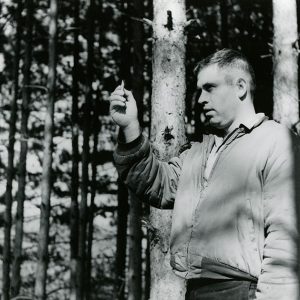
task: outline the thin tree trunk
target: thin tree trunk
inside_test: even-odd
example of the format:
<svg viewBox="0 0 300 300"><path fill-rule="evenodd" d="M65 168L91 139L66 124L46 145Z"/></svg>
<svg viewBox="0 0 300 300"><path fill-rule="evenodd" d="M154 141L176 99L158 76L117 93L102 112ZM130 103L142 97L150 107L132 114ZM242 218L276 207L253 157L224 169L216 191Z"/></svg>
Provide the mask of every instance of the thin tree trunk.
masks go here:
<svg viewBox="0 0 300 300"><path fill-rule="evenodd" d="M131 192L129 198L130 203L129 218L129 233L128 246L129 250L128 279L128 300L140 300L142 297L142 264L141 253L142 249L141 245L142 235L141 226L141 222L142 206L141 199L139 199Z"/></svg>
<svg viewBox="0 0 300 300"><path fill-rule="evenodd" d="M25 193L26 177L26 163L28 143L28 126L27 128L29 114L30 90L29 86L30 84L30 71L32 59L32 29L33 5L32 0L26 0L26 7L27 11L26 20L26 28L27 32L26 37L25 51L24 72L22 94L22 107L21 130L21 146L18 173L18 182L17 203L16 226L16 230L14 250L14 258L12 270L12 278L14 278L12 285L12 298L18 295L20 291L21 281L21 277L20 270L21 272L22 254L23 230Z"/></svg>
<svg viewBox="0 0 300 300"><path fill-rule="evenodd" d="M184 123L184 105L186 85L185 84L185 43L184 26L186 21L185 0L170 1L166 0L154 0L154 9L153 34L154 35L153 52L153 79L152 102L152 118L151 137L153 148L161 160L167 160L178 153L180 145L185 142ZM170 257L169 246L169 240L171 221L171 211L162 211L152 208L150 215L150 222L153 227L157 229L159 242L151 246L151 287L150 300L163 300L167 297L174 300L183 299L185 294L184 281L174 275L169 264Z"/></svg>
<svg viewBox="0 0 300 300"><path fill-rule="evenodd" d="M299 121L298 83L298 45L298 40L297 19L296 0L273 0L273 25L274 29L273 46L273 66L274 70L273 85L273 94L274 106L273 115L274 119L290 127Z"/></svg>
<svg viewBox="0 0 300 300"><path fill-rule="evenodd" d="M79 159L78 139L79 135L78 112L78 106L79 86L78 82L79 70L79 39L78 41L79 33L79 8L80 0L74 0L74 32L73 65L72 76L73 80L72 101L72 167L71 190L70 224L70 263L70 300L76 300L76 292L78 291L77 280L78 250L79 219L78 197L79 175L78 159Z"/></svg>
<svg viewBox="0 0 300 300"><path fill-rule="evenodd" d="M86 272L85 268L86 262L86 237L88 213L87 204L88 200L89 174L89 163L90 159L89 150L90 131L91 123L90 125L91 107L92 95L93 69L93 65L94 57L93 53L94 49L94 29L95 5L94 0L90 0L88 5L87 18L88 23L87 30L88 55L87 62L87 70L86 77L87 75L86 90L86 101L84 106L83 135L82 164L82 178L81 191L80 214L79 239L79 248L78 252L79 262L77 271L78 275L79 299L83 300L85 296L85 284Z"/></svg>
<svg viewBox="0 0 300 300"><path fill-rule="evenodd" d="M115 266L116 264L116 281L115 298L119 300L124 300L125 298L126 270L126 260L127 238L127 226L129 206L128 203L128 191L126 187L122 181L118 179L118 194L117 223L117 234L116 257ZM129 2L121 0L117 3L119 3L120 10L124 13L121 19L119 31L121 42L121 50L120 57L121 55L120 72L120 78L125 81L127 85L130 84L130 46L129 41L128 18L125 14L127 14L128 10L127 6Z"/></svg>
<svg viewBox="0 0 300 300"><path fill-rule="evenodd" d="M95 205L96 187L97 164L98 142L99 126L98 113L96 109L96 103L94 103L93 132L93 146L92 165L92 169L91 192L91 200L89 209L88 232L88 240L87 257L86 262L87 260L86 275L86 289L87 291L86 296L86 300L91 299L92 285L91 286L92 268L92 254L93 238L94 224L93 226L94 218Z"/></svg>
<svg viewBox="0 0 300 300"><path fill-rule="evenodd" d="M20 0L18 2L16 18L17 27L16 32L14 64L14 86L13 97L11 103L11 111L9 129L8 154L7 177L5 199L5 211L4 218L5 222L4 227L5 227L4 234L3 261L3 280L2 291L4 300L10 300L10 274L11 252L11 237L12 215L11 211L13 198L12 197L12 184L14 176L14 150L17 114L17 102L19 91L19 86L18 82L19 78L20 47L21 37L21 25L22 1Z"/></svg>
<svg viewBox="0 0 300 300"><path fill-rule="evenodd" d="M128 203L128 192L126 187L124 183L120 180L118 180L118 197L117 220L117 234L116 257L116 291L115 299L121 300L125 300L124 290L125 292L125 276L126 256L127 234L127 217L129 208Z"/></svg>
<svg viewBox="0 0 300 300"><path fill-rule="evenodd" d="M55 86L56 76L56 59L57 37L57 11L58 5L57 0L50 0L50 9L49 16L50 14L49 33L49 70L47 88L48 86L48 94L47 109L45 119L44 144L43 169L41 184L41 206L40 227L38 239L38 256L36 276L35 287L35 299L40 300L46 299L46 282L47 278L48 256L49 232L49 223L51 203L50 202L52 184L51 180L52 172L53 130L54 126L53 120L54 116Z"/></svg>
<svg viewBox="0 0 300 300"><path fill-rule="evenodd" d="M150 237L148 233L147 235L147 242L145 254L146 265L145 268L145 277L144 294L144 300L148 300L150 297L151 280L150 269Z"/></svg>
<svg viewBox="0 0 300 300"><path fill-rule="evenodd" d="M142 238L141 222L142 212L142 204L141 199L138 199L133 193L129 193L130 210L129 211L129 255L128 278L128 300L140 300L142 297L142 246L141 248ZM132 90L137 103L139 115L139 121L142 126L143 124L143 108L144 86L143 74L144 68L144 55L143 46L144 30L142 22L131 21L132 43L132 62L134 78L132 81ZM135 0L130 1L130 14L142 20L144 14L143 1Z"/></svg>
<svg viewBox="0 0 300 300"><path fill-rule="evenodd" d="M227 48L228 46L228 0L220 0L220 6L221 24L221 39L222 47Z"/></svg>

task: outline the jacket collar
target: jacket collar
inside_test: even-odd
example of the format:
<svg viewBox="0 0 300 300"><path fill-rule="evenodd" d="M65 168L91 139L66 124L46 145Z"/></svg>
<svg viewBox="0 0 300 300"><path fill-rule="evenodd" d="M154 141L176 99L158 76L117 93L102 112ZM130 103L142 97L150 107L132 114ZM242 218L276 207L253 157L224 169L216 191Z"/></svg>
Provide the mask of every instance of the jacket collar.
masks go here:
<svg viewBox="0 0 300 300"><path fill-rule="evenodd" d="M237 128L236 128L225 137L225 138L214 135L214 143L218 149L226 140L231 140L236 139L234 138L240 134L242 134L242 136L245 132L249 132L254 128L258 126L264 121L268 119L268 117L263 113L258 113L249 116L240 123L239 127ZM236 132L236 135L234 132L239 128L243 131ZM230 136L234 135L233 136L235 137L231 139Z"/></svg>
<svg viewBox="0 0 300 300"><path fill-rule="evenodd" d="M268 117L263 113L259 113L251 115L244 120L243 121L240 125L239 127L244 127L250 131L254 128L260 125L264 120L268 119Z"/></svg>

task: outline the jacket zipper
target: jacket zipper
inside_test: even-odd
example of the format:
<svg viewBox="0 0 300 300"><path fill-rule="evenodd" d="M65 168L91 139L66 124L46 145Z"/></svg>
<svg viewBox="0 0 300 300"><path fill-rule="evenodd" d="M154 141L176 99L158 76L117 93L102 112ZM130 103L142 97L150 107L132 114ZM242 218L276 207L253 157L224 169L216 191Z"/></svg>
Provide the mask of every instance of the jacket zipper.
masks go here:
<svg viewBox="0 0 300 300"><path fill-rule="evenodd" d="M188 268L186 276L187 277L190 271L190 261L189 252L192 236L194 225L194 221L196 210L196 209L200 204L203 197L203 195L207 187L214 170L218 162L220 157L223 152L231 142L235 140L239 135L239 133L240 133L244 132L240 129L242 128L238 128L232 132L223 142L220 147L222 148L217 156L210 173L206 181L204 179L204 170L201 170L202 174L201 179L203 183L202 185L201 183L202 189L200 193L199 200L194 207L192 218L192 222L190 236L187 247L187 258L186 256L187 268ZM208 150L206 149L205 149L201 152L205 152ZM206 157L206 161L207 163L208 156ZM208 146L210 144L207 144L207 148ZM206 162L204 166L206 167ZM200 167L204 168L203 166Z"/></svg>

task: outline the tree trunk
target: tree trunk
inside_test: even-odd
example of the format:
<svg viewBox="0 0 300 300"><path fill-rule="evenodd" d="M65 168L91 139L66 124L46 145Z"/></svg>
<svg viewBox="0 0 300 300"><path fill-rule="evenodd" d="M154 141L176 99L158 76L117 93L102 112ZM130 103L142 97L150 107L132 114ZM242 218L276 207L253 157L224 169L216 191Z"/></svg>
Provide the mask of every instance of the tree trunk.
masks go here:
<svg viewBox="0 0 300 300"><path fill-rule="evenodd" d="M184 144L185 140L184 124L185 78L185 43L184 26L186 21L185 12L185 0L170 1L166 0L154 0L154 13L153 32L154 36L153 51L153 79L152 102L152 116L151 139L154 150L160 160L167 160L178 153L180 145ZM163 300L167 297L171 299L184 299L184 281L173 274L170 265L169 239L171 222L171 211L162 211L152 208L150 215L150 221L152 226L157 229L159 242L151 246L151 287L150 300Z"/></svg>
<svg viewBox="0 0 300 300"><path fill-rule="evenodd" d="M26 7L27 11L26 20L26 28L27 32L26 37L25 52L23 85L22 94L22 107L21 130L21 146L18 171L18 181L17 204L16 225L16 229L14 249L14 259L12 269L12 278L14 278L12 285L12 298L18 295L20 291L21 281L21 277L20 270L21 272L22 254L23 230L25 193L26 177L26 163L28 143L28 128L27 126L29 114L30 90L29 86L30 84L30 72L32 57L32 28L33 6L32 0L26 0Z"/></svg>
<svg viewBox="0 0 300 300"><path fill-rule="evenodd" d="M150 297L151 280L150 269L151 268L150 263L150 237L148 233L147 235L147 243L145 253L145 270L144 275L145 273L144 293L144 300L148 300Z"/></svg>
<svg viewBox="0 0 300 300"><path fill-rule="evenodd" d="M90 123L92 98L93 69L94 55L93 53L94 49L94 32L95 4L94 0L90 0L88 5L87 18L88 25L87 26L87 41L88 53L86 75L87 79L86 86L86 100L84 106L83 133L82 165L82 178L81 191L80 214L79 239L79 246L78 253L79 261L77 273L78 273L78 291L79 299L83 300L85 296L86 262L86 237L88 213L87 205L89 189L89 174L90 150L89 145L91 125Z"/></svg>
<svg viewBox="0 0 300 300"><path fill-rule="evenodd" d="M129 208L128 205L128 192L126 187L124 183L120 180L118 180L118 197L117 220L117 234L116 257L116 263L115 261L116 269L116 280L115 299L121 300L125 300L124 290L125 292L125 276L126 256L127 234L127 217Z"/></svg>
<svg viewBox="0 0 300 300"><path fill-rule="evenodd" d="M126 277L125 272L126 266L127 232L127 224L129 207L128 202L128 192L127 188L124 183L120 180L118 180L118 195L117 224L117 234L116 257L115 266L116 264L116 281L115 298L119 300L125 300L125 291ZM129 40L128 17L124 15L128 13L128 1L119 0L119 8L124 14L122 15L119 29L119 33L121 41L120 54L121 58L120 65L120 78L125 81L127 89L127 85L130 84L130 47Z"/></svg>
<svg viewBox="0 0 300 300"><path fill-rule="evenodd" d="M223 49L228 47L228 0L220 0L220 6L221 24L221 41Z"/></svg>
<svg viewBox="0 0 300 300"><path fill-rule="evenodd" d="M47 277L48 255L49 232L50 204L51 189L52 185L51 179L52 173L52 159L53 137L53 129L54 125L53 121L54 117L55 87L56 75L56 59L57 37L57 0L50 0L50 9L49 16L50 14L49 33L49 70L47 86L48 90L48 94L47 109L45 119L44 142L43 171L41 183L41 206L40 227L38 239L38 256L36 276L35 287L35 299L40 300L46 299L46 283Z"/></svg>
<svg viewBox="0 0 300 300"><path fill-rule="evenodd" d="M88 229L88 245L87 249L86 270L86 300L90 300L91 298L92 287L91 283L92 273L92 250L93 242L94 220L95 202L96 190L97 180L96 182L97 170L97 164L98 142L98 135L100 130L99 125L98 113L97 108L96 102L94 102L93 121L93 144L92 165L92 169L91 192L91 198L89 210Z"/></svg>
<svg viewBox="0 0 300 300"><path fill-rule="evenodd" d="M16 130L17 108L17 102L19 90L19 86L18 82L19 78L20 47L22 26L21 21L22 5L22 1L20 0L18 2L16 18L17 27L16 32L14 64L14 88L13 95L11 103L11 111L9 127L8 154L8 161L6 173L7 179L6 186L5 201L4 228L5 226L4 235L3 258L3 286L2 284L3 298L5 300L10 300L10 274L11 252L11 237L12 215L11 211L13 198L12 197L12 184L14 176L14 154L15 134Z"/></svg>
<svg viewBox="0 0 300 300"><path fill-rule="evenodd" d="M142 262L141 253L142 249L141 245L142 235L141 225L142 205L141 199L138 199L133 193L129 193L130 208L129 213L129 233L128 246L129 250L128 279L128 300L138 300L142 299Z"/></svg>
<svg viewBox="0 0 300 300"><path fill-rule="evenodd" d="M273 84L273 94L274 106L273 115L274 119L290 127L299 121L298 83L298 41L297 19L296 0L273 0L273 25L274 29L273 46L273 65L274 71Z"/></svg>
<svg viewBox="0 0 300 300"><path fill-rule="evenodd" d="M70 300L76 300L76 292L78 291L77 280L78 252L79 217L78 198L79 174L78 161L79 157L78 140L79 135L78 112L78 106L79 86L78 82L79 70L79 39L78 41L79 33L79 8L80 0L74 0L74 34L73 63L72 77L73 81L72 100L72 167L71 190L70 224L70 272Z"/></svg>

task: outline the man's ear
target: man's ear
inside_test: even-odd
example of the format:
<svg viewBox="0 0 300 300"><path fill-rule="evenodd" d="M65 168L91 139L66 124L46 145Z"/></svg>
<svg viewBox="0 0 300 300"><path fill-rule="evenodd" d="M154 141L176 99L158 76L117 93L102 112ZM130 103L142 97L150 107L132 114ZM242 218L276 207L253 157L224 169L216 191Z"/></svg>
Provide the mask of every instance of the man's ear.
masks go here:
<svg viewBox="0 0 300 300"><path fill-rule="evenodd" d="M243 100L246 98L247 94L247 83L245 79L240 77L241 78L238 78L236 82L237 94L240 99Z"/></svg>

